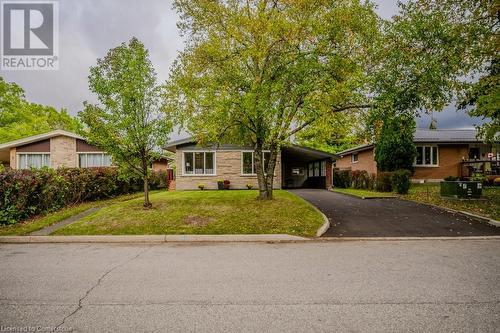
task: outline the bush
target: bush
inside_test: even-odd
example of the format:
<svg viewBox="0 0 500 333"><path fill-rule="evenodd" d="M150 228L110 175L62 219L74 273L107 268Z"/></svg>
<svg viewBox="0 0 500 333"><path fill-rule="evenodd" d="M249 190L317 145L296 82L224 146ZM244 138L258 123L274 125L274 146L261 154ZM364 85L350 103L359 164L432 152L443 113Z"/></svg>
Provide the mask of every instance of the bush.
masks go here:
<svg viewBox="0 0 500 333"><path fill-rule="evenodd" d="M448 176L444 178L444 181L457 181L459 178L460 177L452 176Z"/></svg>
<svg viewBox="0 0 500 333"><path fill-rule="evenodd" d="M391 179L393 188L395 189L398 194L407 194L410 186L410 183L411 171L405 169L402 169L395 171L392 175Z"/></svg>
<svg viewBox="0 0 500 333"><path fill-rule="evenodd" d="M333 177L333 183L334 187L343 188L347 188L351 186L351 172L348 170L334 170Z"/></svg>
<svg viewBox="0 0 500 333"><path fill-rule="evenodd" d="M11 170L0 173L0 224L12 224L36 215L42 214L57 210L65 206L82 202L102 199L139 191L143 189L142 178L121 179L116 168L66 168L55 170L46 168L35 170ZM156 172L152 174L150 188L155 189L166 187L166 172Z"/></svg>
<svg viewBox="0 0 500 333"><path fill-rule="evenodd" d="M392 172L379 172L376 179L376 185L375 187L377 191L382 192L391 192L392 190Z"/></svg>
<svg viewBox="0 0 500 333"><path fill-rule="evenodd" d="M367 171L363 170L356 170L351 172L351 186L356 189L369 189L370 187L370 177Z"/></svg>

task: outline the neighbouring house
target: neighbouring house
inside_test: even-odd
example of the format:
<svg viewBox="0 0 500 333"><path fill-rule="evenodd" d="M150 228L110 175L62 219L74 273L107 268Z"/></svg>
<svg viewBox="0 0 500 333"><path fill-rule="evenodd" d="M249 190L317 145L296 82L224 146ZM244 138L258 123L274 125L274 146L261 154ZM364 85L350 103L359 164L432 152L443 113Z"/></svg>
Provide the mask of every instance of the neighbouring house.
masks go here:
<svg viewBox="0 0 500 333"><path fill-rule="evenodd" d="M101 149L88 143L84 137L74 133L62 130L55 130L49 132L20 139L13 141L0 144L0 163L7 167L14 169L23 169L47 167L51 168L68 167L68 168L103 167L112 166L112 162L110 156ZM165 170L169 167L167 158L161 158L153 163L153 170Z"/></svg>
<svg viewBox="0 0 500 333"><path fill-rule="evenodd" d="M417 155L413 163L414 167L413 181L439 181L448 176L454 176L466 179L477 173L487 176L500 175L500 141L493 144L486 144L477 138L477 131L470 129L416 129L413 139L417 149ZM365 170L371 173L377 173L377 166L374 157L375 144L366 144L337 153L335 167L340 170Z"/></svg>
<svg viewBox="0 0 500 333"><path fill-rule="evenodd" d="M208 189L217 189L217 181L229 180L231 189L246 189L248 183L257 189L258 185L254 161L254 152L252 148L232 145L212 145L205 147L199 145L191 138L170 142L164 149L175 153L176 173L175 186L177 190L188 190L197 189L199 184L203 184ZM274 189L287 188L330 188L332 183L332 167L333 155L325 152L295 145L291 145L283 148L278 155L275 172ZM268 153L263 153L265 160Z"/></svg>

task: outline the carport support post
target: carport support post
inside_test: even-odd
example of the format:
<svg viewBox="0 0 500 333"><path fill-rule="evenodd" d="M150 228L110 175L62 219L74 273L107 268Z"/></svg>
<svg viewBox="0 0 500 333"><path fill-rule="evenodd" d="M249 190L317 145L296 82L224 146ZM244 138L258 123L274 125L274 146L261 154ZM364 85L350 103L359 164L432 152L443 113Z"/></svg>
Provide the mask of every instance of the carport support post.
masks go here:
<svg viewBox="0 0 500 333"><path fill-rule="evenodd" d="M326 163L326 167L325 174L326 178L325 180L326 184L326 189L330 190L331 188L332 190L333 180L333 165L331 160L327 160Z"/></svg>

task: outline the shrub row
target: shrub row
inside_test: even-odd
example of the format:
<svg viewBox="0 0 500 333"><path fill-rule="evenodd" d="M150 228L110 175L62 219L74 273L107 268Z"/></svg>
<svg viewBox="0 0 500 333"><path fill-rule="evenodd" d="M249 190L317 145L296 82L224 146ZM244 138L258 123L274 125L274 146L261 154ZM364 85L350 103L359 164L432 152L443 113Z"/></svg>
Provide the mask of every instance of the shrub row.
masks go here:
<svg viewBox="0 0 500 333"><path fill-rule="evenodd" d="M139 191L143 189L142 179L138 178L122 179L115 168L64 168L66 169L11 170L0 173L0 224L12 224L37 215L57 210L65 206L83 202L102 199ZM166 172L160 171L152 174L150 182L151 189L166 188Z"/></svg>
<svg viewBox="0 0 500 333"><path fill-rule="evenodd" d="M371 174L364 170L357 170L353 171L347 170L334 170L333 183L334 187L363 189L374 190L382 192L390 192L394 189L401 194L407 193L410 186L410 182L411 172L408 170L398 170L394 172L379 172L377 175Z"/></svg>

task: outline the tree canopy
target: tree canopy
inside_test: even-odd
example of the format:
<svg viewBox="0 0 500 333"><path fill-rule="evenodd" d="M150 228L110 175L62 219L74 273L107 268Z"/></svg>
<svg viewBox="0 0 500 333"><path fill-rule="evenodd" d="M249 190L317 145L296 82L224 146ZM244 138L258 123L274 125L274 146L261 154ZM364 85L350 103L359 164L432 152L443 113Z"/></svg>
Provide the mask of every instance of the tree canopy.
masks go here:
<svg viewBox="0 0 500 333"><path fill-rule="evenodd" d="M378 38L379 20L371 3L356 1L269 1L265 0L245 1L232 0L219 2L176 0L174 6L182 16L179 26L187 38L187 45L173 66L168 86L168 109L179 117L191 133L201 142L223 142L240 143L253 146L256 152L256 166L261 198L271 198L275 163L280 147L289 143L292 136L316 121L342 111L366 107L366 73L371 68L374 40ZM262 150L270 150L270 161L261 161Z"/></svg>
<svg viewBox="0 0 500 333"><path fill-rule="evenodd" d="M57 129L62 129L73 132L80 132L82 126L78 119L74 118L64 109L58 110L50 106L46 106L30 102L26 100L23 89L16 84L7 82L0 76L0 143L14 140L29 136L46 132Z"/></svg>
<svg viewBox="0 0 500 333"><path fill-rule="evenodd" d="M148 173L152 162L168 139L172 126L161 111L161 87L157 83L156 74L150 61L148 51L138 39L132 37L130 41L110 50L104 58L98 60L96 66L90 68L89 83L90 90L97 95L99 104L84 103L84 109L79 115L88 128L85 134L89 141L107 151L112 157L113 161L122 171L127 170L126 174L135 174L141 176L144 182L144 207L150 207L148 191Z"/></svg>

